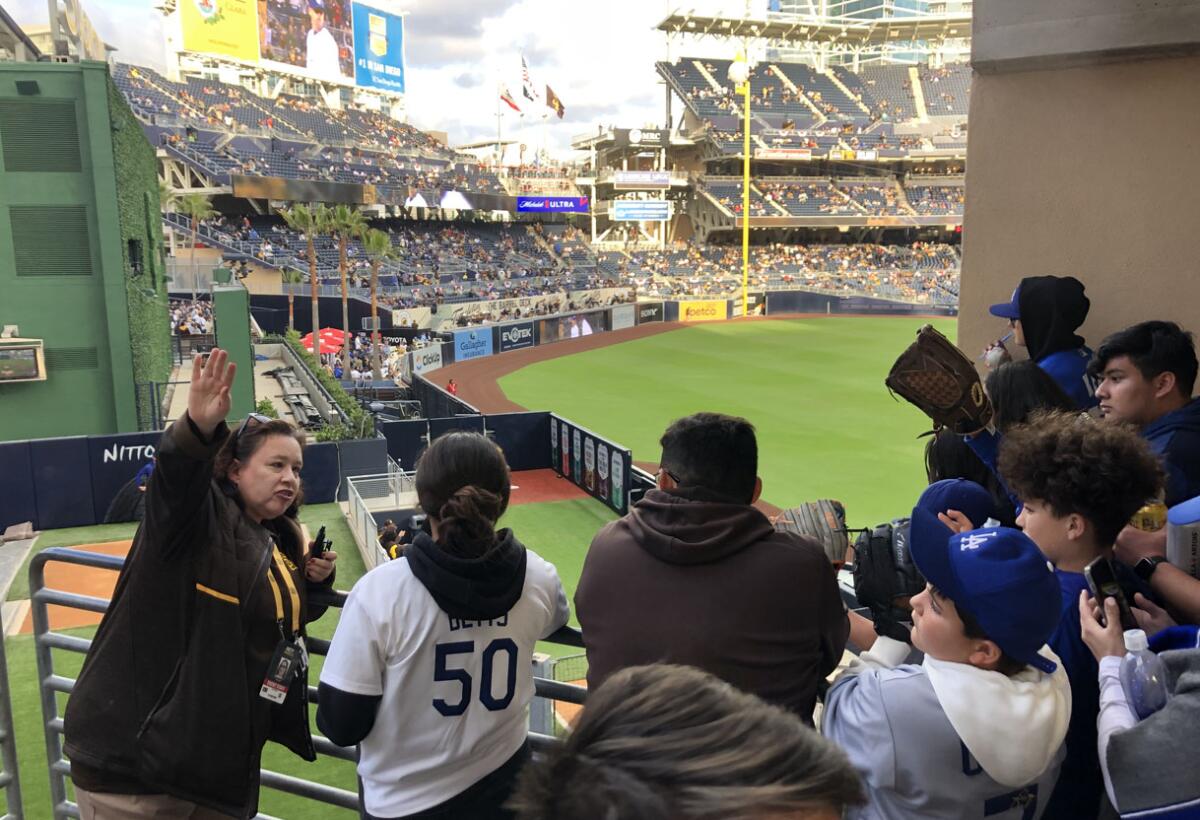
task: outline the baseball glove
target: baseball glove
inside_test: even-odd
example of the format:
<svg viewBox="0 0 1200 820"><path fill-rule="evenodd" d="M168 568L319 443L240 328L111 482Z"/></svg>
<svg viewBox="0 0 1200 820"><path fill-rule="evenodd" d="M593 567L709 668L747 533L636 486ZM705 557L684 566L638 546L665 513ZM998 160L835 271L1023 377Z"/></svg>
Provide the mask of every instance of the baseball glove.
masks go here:
<svg viewBox="0 0 1200 820"><path fill-rule="evenodd" d="M907 629L898 626L912 617L909 610L897 604L897 599L913 596L925 589L925 581L913 563L909 548L909 519L903 517L861 533L854 544L855 557L852 570L858 604L870 610L878 632L906 641Z"/></svg>
<svg viewBox="0 0 1200 820"><path fill-rule="evenodd" d="M918 331L916 340L902 353L893 365L885 381L888 388L922 410L934 423L934 432L946 427L959 434L975 433L987 427L992 418L993 410L972 362L942 334L928 324Z"/></svg>
<svg viewBox="0 0 1200 820"><path fill-rule="evenodd" d="M843 504L835 500L823 499L813 502L809 502L783 512L776 518L774 524L777 531L794 533L814 539L821 545L830 561L839 568L845 561L849 545L845 521L845 509Z"/></svg>

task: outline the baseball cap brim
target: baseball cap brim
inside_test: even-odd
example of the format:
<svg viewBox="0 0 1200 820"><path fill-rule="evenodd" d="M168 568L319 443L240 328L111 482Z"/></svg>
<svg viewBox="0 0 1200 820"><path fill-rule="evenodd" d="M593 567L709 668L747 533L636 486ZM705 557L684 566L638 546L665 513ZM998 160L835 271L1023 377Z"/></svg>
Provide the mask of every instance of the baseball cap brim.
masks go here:
<svg viewBox="0 0 1200 820"><path fill-rule="evenodd" d="M995 316L1002 318L1015 320L1021 318L1018 307L1009 302L991 305L989 308L989 313Z"/></svg>

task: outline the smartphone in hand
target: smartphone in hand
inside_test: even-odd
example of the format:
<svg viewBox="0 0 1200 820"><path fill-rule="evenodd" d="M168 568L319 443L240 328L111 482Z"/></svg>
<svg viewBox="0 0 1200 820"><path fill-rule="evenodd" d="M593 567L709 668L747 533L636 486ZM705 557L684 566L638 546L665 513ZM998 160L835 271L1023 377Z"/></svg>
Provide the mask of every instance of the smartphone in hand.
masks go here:
<svg viewBox="0 0 1200 820"><path fill-rule="evenodd" d="M311 553L311 557L324 558L324 554L332 549L332 541L325 538L326 529L323 525L318 531L314 541Z"/></svg>
<svg viewBox="0 0 1200 820"><path fill-rule="evenodd" d="M1104 599L1111 597L1115 599L1119 608L1122 630L1137 629L1138 625L1133 615L1128 602L1117 580L1111 560L1105 556L1100 556L1085 567L1084 574L1092 594L1100 606L1100 618L1102 625L1106 625L1104 614Z"/></svg>

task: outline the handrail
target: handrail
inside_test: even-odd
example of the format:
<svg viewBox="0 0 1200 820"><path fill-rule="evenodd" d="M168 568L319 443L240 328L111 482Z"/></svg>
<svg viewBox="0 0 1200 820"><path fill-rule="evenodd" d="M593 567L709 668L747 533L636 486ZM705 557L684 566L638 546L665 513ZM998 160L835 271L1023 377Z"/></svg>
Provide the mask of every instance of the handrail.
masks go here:
<svg viewBox="0 0 1200 820"><path fill-rule="evenodd" d="M55 672L52 649L86 653L92 644L91 640L50 630L48 608L50 604L102 613L107 611L109 599L46 588L44 567L51 562L120 571L126 562L124 557L62 547L50 547L34 555L30 562L29 573L36 657L53 815L54 820L79 816L78 805L68 800L66 782L70 774L70 765L63 755L62 737L64 726L58 705L58 694L70 694L76 681ZM261 771L261 785L330 805L361 811L361 794L265 769ZM9 802L9 813L0 820L22 820L19 787L16 776L16 760L11 728L11 714L6 697L0 707L0 750L3 754L4 771L0 773L0 786L4 786ZM586 688L535 676L535 697L582 704L586 696ZM319 754L352 762L357 759L357 750L338 747L326 738L314 735L314 746ZM308 598L316 606L342 607L349 593L339 590L314 590ZM582 646L582 633L570 627L563 627L545 640L574 647ZM529 740L534 749L545 751L558 741L548 735L530 731ZM325 655L330 642L312 637L306 643L311 654ZM7 678L0 649L0 685L6 686ZM310 698L315 699L317 689L309 686ZM257 820L273 820L260 813ZM6 782L7 771L13 774Z"/></svg>

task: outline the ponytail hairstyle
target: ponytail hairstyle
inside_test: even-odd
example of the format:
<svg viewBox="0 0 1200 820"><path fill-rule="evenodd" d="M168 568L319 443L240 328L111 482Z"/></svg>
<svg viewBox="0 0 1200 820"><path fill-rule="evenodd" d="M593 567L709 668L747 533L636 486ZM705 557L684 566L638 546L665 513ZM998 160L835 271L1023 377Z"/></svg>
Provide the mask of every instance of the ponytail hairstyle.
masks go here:
<svg viewBox="0 0 1200 820"><path fill-rule="evenodd" d="M510 494L510 473L501 449L479 433L451 432L436 439L418 459L416 467L416 489L421 509L438 523L438 543L450 554L463 558L479 558L492 549L496 540L494 525L507 508Z"/></svg>

